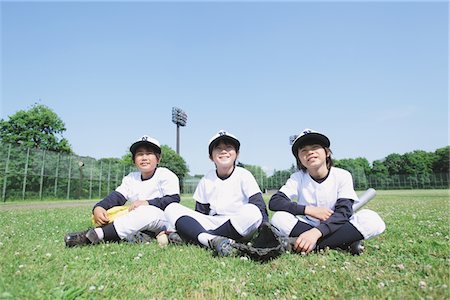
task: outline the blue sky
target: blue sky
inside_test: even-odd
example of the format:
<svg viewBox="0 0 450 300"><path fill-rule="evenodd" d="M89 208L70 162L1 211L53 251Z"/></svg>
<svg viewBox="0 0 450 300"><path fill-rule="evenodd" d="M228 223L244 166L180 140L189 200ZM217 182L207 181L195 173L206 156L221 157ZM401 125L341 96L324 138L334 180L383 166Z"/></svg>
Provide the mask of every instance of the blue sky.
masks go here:
<svg viewBox="0 0 450 300"><path fill-rule="evenodd" d="M143 134L148 134L176 150L176 127L171 121L171 111L174 106L184 109L188 116L187 126L180 129L180 153L186 161L192 174L203 174L214 166L208 157L208 139L221 129L228 130L239 138L242 146L239 160L244 163L261 166L270 174L274 170L288 169L294 162L288 137L308 127L322 132L331 139L331 148L336 159L364 157L371 162L393 153L401 154L415 150L431 151L449 145L448 118L448 50L449 6L447 1L422 2L390 1L310 2L301 1L279 2L118 2L7 2L1 1L1 118L6 119L20 109L27 109L35 102L47 105L57 113L66 125L65 135L76 154L98 158L120 157L126 153L131 143Z"/></svg>

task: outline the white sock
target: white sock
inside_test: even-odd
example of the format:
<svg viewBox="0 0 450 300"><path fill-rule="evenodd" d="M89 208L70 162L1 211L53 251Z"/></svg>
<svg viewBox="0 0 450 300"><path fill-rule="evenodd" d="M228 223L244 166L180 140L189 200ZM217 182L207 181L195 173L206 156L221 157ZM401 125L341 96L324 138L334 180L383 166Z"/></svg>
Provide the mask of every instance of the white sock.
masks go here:
<svg viewBox="0 0 450 300"><path fill-rule="evenodd" d="M203 245L207 247L209 247L208 241L216 237L217 236L207 233L200 233L197 238L199 242Z"/></svg>
<svg viewBox="0 0 450 300"><path fill-rule="evenodd" d="M104 232L103 232L102 228L98 228L100 227L94 229L94 230L98 236L99 239L102 240L103 240L104 236Z"/></svg>

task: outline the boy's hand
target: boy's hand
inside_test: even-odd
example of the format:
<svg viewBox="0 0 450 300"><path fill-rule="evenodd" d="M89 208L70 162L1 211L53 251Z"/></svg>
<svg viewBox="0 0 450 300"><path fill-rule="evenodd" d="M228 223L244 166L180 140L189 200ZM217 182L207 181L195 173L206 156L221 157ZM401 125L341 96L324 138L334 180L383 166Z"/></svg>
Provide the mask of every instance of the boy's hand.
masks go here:
<svg viewBox="0 0 450 300"><path fill-rule="evenodd" d="M101 225L105 225L109 223L109 220L107 212L105 209L99 206L97 206L94 210L93 212L94 220L95 223L101 226Z"/></svg>
<svg viewBox="0 0 450 300"><path fill-rule="evenodd" d="M306 231L299 236L296 241L293 248L296 252L303 253L308 253L312 251L315 247L318 239L322 236L322 234L318 229L314 228L310 229L310 230Z"/></svg>
<svg viewBox="0 0 450 300"><path fill-rule="evenodd" d="M140 206L145 205L149 205L148 201L144 200L138 200L133 202L132 202L129 208L129 211L131 211L135 209Z"/></svg>
<svg viewBox="0 0 450 300"><path fill-rule="evenodd" d="M334 212L334 211L328 208L318 207L310 206L306 206L305 209L305 215L308 215L317 219L321 221L324 221L328 219Z"/></svg>

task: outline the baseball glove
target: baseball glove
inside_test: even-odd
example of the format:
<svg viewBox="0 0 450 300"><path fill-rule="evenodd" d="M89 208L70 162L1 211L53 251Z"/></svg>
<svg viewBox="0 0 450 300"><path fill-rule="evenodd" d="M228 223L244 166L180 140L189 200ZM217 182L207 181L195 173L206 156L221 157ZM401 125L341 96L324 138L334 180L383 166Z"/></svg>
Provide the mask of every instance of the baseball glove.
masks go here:
<svg viewBox="0 0 450 300"><path fill-rule="evenodd" d="M276 258L288 250L289 239L281 236L277 228L273 227L270 223L264 222L260 227L256 237L246 244L242 243L234 243L233 247L239 250L250 258L254 260L262 262L266 262Z"/></svg>

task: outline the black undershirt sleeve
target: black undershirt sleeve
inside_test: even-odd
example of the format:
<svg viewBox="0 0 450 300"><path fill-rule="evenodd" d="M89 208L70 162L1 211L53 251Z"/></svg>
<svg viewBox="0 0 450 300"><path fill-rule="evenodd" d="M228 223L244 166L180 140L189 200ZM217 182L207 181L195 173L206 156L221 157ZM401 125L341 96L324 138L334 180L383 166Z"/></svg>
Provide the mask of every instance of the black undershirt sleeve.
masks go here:
<svg viewBox="0 0 450 300"><path fill-rule="evenodd" d="M127 200L126 199L122 194L116 191L113 191L106 197L105 198L94 205L93 210L98 206L99 206L107 210L115 206L121 206L125 204Z"/></svg>
<svg viewBox="0 0 450 300"><path fill-rule="evenodd" d="M261 213L263 218L263 222L267 222L269 221L267 208L263 198L262 193L257 193L249 198L249 203L250 203L258 207Z"/></svg>
<svg viewBox="0 0 450 300"><path fill-rule="evenodd" d="M269 204L269 209L273 211L285 211L290 213L294 215L304 215L305 210L305 206L292 201L291 201L283 192L279 191L273 195L270 199Z"/></svg>
<svg viewBox="0 0 450 300"><path fill-rule="evenodd" d="M197 202L196 201L196 206L195 211L199 212L206 215L209 215L211 209L210 208L210 204L204 204Z"/></svg>
<svg viewBox="0 0 450 300"><path fill-rule="evenodd" d="M174 203L178 203L180 202L180 198L179 194L176 194L172 195L166 195L162 197L158 198L151 199L146 201L151 205L155 206L163 210L170 204L176 202Z"/></svg>
<svg viewBox="0 0 450 300"><path fill-rule="evenodd" d="M322 238L334 232L347 222L348 222L353 213L353 208L352 208L354 200L346 198L339 198L336 203L334 209L334 213L327 220L322 222L317 228L322 234Z"/></svg>

